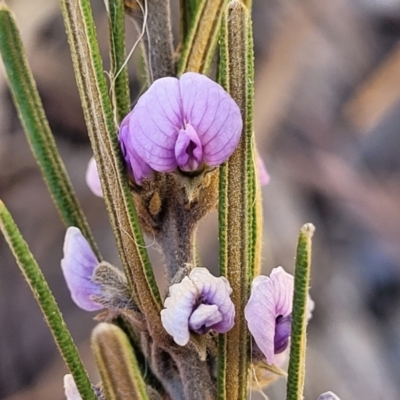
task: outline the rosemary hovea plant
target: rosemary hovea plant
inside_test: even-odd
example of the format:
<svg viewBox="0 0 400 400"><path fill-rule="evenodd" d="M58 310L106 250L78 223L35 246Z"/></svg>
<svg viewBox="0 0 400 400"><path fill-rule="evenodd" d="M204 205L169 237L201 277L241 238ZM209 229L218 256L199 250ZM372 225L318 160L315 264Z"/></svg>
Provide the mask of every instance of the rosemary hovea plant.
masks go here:
<svg viewBox="0 0 400 400"><path fill-rule="evenodd" d="M0 203L0 222L1 228L42 310L70 372L65 378L65 393L69 400L88 399L206 399L246 399L250 387L260 388L280 376L287 377L287 399L303 399L305 367L306 327L314 304L308 294L313 226L307 223L300 230L294 278L279 266L268 276L260 276L261 220L260 181L267 178L256 156L253 128L253 50L249 0L180 0L180 40L177 50L173 48L168 0L112 0L106 2L110 28L111 87L107 87L95 33L89 0L60 0L78 87L94 156L88 167L87 180L93 191L104 198L124 272L102 259L64 169L43 111L12 14L4 3L0 3L0 48L14 100L27 136L54 201L67 228L61 265L72 298L79 307L89 311L100 310L97 318L100 322L92 334L92 347L101 377L101 383L92 385L43 275L4 205ZM146 89L131 110L124 36L125 13L135 22L140 33L146 76ZM219 276L214 276L196 260L196 229L203 216L217 208L219 213ZM167 293L159 293L141 233L154 237L164 256L169 287ZM217 60L217 80L207 77L213 60ZM290 351L288 374L281 370ZM335 399L336 395L327 392L320 399Z"/></svg>

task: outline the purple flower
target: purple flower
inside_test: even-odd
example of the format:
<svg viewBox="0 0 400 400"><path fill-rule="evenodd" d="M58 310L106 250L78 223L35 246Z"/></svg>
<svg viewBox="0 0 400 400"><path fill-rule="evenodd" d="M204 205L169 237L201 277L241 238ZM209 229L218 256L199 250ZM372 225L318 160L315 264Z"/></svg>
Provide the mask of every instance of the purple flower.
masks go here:
<svg viewBox="0 0 400 400"><path fill-rule="evenodd" d="M235 313L234 306L230 298L232 290L227 280L223 277L215 277L205 268L194 268L180 283L172 285L169 289L169 297L165 300L164 305L165 309L161 311L161 317L162 323L167 332L172 336L177 344L183 346L187 344L190 338L190 331L199 334L203 334L212 329L219 333L224 333L230 330L233 326Z"/></svg>
<svg viewBox="0 0 400 400"><path fill-rule="evenodd" d="M64 257L61 261L61 266L69 291L74 302L81 308L87 311L95 311L104 307L92 300L92 296L99 296L101 293L100 286L96 284L92 281L92 275L99 262L96 257L87 241L78 228L70 226L67 230L64 243Z"/></svg>
<svg viewBox="0 0 400 400"><path fill-rule="evenodd" d="M152 170L163 172L171 172L178 168L183 171L192 172L202 169L204 164L211 166L217 166L223 163L232 153L238 144L242 129L242 120L240 111L236 103L222 87L204 75L189 72L182 75L180 79L167 77L156 80L145 93L141 96L133 110L126 116L121 125L119 135L119 139L126 162L137 183L141 185L142 179L150 176Z"/></svg>
<svg viewBox="0 0 400 400"><path fill-rule="evenodd" d="M88 165L86 173L86 182L89 188L92 192L95 195L99 197L103 197L103 194L100 181L96 162L94 158L92 157L89 162Z"/></svg>
<svg viewBox="0 0 400 400"><path fill-rule="evenodd" d="M337 395L330 391L324 393L319 396L318 400L340 400L340 399Z"/></svg>
<svg viewBox="0 0 400 400"><path fill-rule="evenodd" d="M281 266L273 269L269 277L260 275L253 280L250 298L245 308L245 317L248 323L248 327L258 347L264 355L268 364L274 364L275 355L280 354L288 348L291 330L291 321L294 281L293 276L285 272ZM311 312L313 308L313 302L309 297L308 306L308 320L311 316Z"/></svg>

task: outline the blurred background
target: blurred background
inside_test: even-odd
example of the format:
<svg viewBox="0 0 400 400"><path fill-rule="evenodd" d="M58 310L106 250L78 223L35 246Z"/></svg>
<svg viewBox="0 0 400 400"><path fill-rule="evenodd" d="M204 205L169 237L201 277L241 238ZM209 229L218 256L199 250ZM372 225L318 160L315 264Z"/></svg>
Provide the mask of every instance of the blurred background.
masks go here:
<svg viewBox="0 0 400 400"><path fill-rule="evenodd" d="M333 390L344 400L399 400L400 384L400 0L253 0L256 61L256 86L255 130L259 150L271 176L271 183L263 189L264 215L264 273L280 264L292 272L298 231L303 223L312 222L315 226L311 295L317 304L309 328L305 399L314 400L325 390ZM103 202L90 193L84 182L85 169L91 154L75 82L63 24L56 0L6 0L15 13L44 105L64 161L105 258L114 264L118 261ZM91 315L80 310L71 301L61 273L62 244L65 232L28 147L8 91L2 67L0 73L0 196L12 213L46 276L94 380L97 376L87 340L94 323ZM0 400L63 399L62 378L66 371L41 314L4 241L0 237ZM212 215L201 225L200 236L204 266L217 265L216 215ZM107 23L103 1L94 1L100 43L107 59ZM286 382L282 379L264 391L273 400L282 398ZM127 21L129 44L133 43L136 35L131 22ZM132 72L133 97L137 92L137 80ZM150 246L156 265L161 268L154 246ZM173 12L176 20L178 0L172 0ZM261 393L251 393L251 399L262 399Z"/></svg>

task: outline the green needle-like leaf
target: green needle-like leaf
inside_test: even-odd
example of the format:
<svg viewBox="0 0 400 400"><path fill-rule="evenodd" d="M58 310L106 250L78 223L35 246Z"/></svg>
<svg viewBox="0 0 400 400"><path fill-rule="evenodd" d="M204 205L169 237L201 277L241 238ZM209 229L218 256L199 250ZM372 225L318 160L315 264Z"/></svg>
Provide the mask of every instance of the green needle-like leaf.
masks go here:
<svg viewBox="0 0 400 400"><path fill-rule="evenodd" d="M92 336L92 349L99 369L103 384L108 400L148 400L146 386L132 348L126 335L120 328L114 325L106 323L100 323L94 330Z"/></svg>
<svg viewBox="0 0 400 400"><path fill-rule="evenodd" d="M311 264L311 253L312 237L315 229L312 224L305 224L301 229L299 235L296 256L293 306L292 317L291 345L290 350L290 358L288 370L287 393L287 400L303 400L303 395L305 372L306 338L307 314L307 305Z"/></svg>
<svg viewBox="0 0 400 400"><path fill-rule="evenodd" d="M228 0L200 0L195 14L192 18L192 24L189 32L185 39L178 68L178 76L188 71L196 72L206 74L209 68L215 51L215 47L217 43L222 15L226 7Z"/></svg>
<svg viewBox="0 0 400 400"><path fill-rule="evenodd" d="M180 0L180 42L182 46L186 37L189 33L195 19L196 14L199 2L199 0Z"/></svg>
<svg viewBox="0 0 400 400"><path fill-rule="evenodd" d="M113 120L112 109L103 72L103 67L97 42L94 23L89 0L60 0L70 46L75 73L91 142L99 172L103 193L122 262L134 296L138 304L147 317L153 321L154 325L162 330L160 318L161 300L150 263L127 181L117 135L117 129Z"/></svg>
<svg viewBox="0 0 400 400"><path fill-rule="evenodd" d="M240 107L244 123L242 135L239 145L220 171L220 197L219 210L220 240L220 264L221 274L227 277L233 289L232 298L236 309L235 326L225 335L220 335L220 341L218 383L218 399L245 399L247 395L247 376L248 372L249 338L244 316L244 309L249 297L251 280L254 274L256 255L257 233L255 223L256 208L253 124L253 84L254 80L253 49L250 18L247 10L241 2L236 0L230 2L224 15L221 29L220 44L220 58L218 74L221 83Z"/></svg>
<svg viewBox="0 0 400 400"><path fill-rule="evenodd" d="M0 228L6 239L26 280L28 283L42 311L53 335L56 343L70 372L74 378L76 385L83 400L96 400L97 398L93 390L88 376L83 365L77 349L67 328L54 298L40 269L7 209L4 204L0 200Z"/></svg>
<svg viewBox="0 0 400 400"><path fill-rule="evenodd" d="M109 10L110 42L111 77L111 88L113 105L117 123L119 124L122 120L130 111L130 101L129 84L125 42L125 17L124 0L108 0Z"/></svg>
<svg viewBox="0 0 400 400"><path fill-rule="evenodd" d="M81 208L75 194L61 158L57 150L54 138L52 134L30 69L28 65L18 29L12 14L5 4L0 4L0 49L14 101L32 151L38 163L46 183L63 221L68 226L77 226L90 243L98 258L101 259L101 257Z"/></svg>

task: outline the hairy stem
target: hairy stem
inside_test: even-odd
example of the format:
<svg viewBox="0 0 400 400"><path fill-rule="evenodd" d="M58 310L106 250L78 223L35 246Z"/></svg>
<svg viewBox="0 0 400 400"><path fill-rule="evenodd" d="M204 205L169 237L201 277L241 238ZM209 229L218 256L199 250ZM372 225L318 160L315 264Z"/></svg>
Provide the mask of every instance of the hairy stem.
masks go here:
<svg viewBox="0 0 400 400"><path fill-rule="evenodd" d="M133 7L126 7L129 13L133 18L140 34L143 32L142 42L144 47L145 58L148 74L149 84L158 79L167 76L175 76L175 71L174 54L170 16L170 5L169 0L137 0L137 5Z"/></svg>

